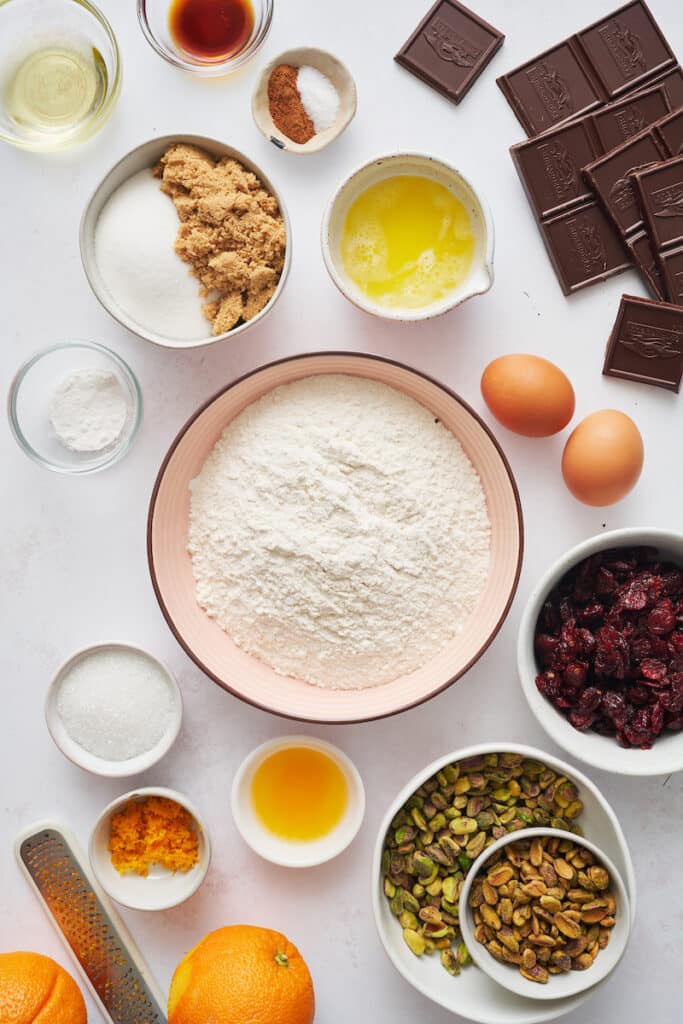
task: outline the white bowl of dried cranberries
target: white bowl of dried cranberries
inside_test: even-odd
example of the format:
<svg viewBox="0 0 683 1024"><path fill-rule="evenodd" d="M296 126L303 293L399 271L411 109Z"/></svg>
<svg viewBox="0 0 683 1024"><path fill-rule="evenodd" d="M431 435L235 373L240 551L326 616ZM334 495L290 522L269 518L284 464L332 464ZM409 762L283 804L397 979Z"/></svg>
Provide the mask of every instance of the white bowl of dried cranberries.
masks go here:
<svg viewBox="0 0 683 1024"><path fill-rule="evenodd" d="M580 543L555 562L533 590L521 619L518 643L518 668L523 692L534 715L552 739L573 755L600 769L636 776L666 774L683 769L683 534L660 529L627 528L604 533Z"/></svg>

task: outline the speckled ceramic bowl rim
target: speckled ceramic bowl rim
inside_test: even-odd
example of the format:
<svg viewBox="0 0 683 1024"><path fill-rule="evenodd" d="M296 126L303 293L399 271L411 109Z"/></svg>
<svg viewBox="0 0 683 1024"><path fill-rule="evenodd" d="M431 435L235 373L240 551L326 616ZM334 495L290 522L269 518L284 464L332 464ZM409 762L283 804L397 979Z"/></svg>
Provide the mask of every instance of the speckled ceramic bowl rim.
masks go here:
<svg viewBox="0 0 683 1024"><path fill-rule="evenodd" d="M240 376L205 401L180 429L164 458L156 478L151 495L147 523L147 549L148 563L153 589L163 615L176 640L198 667L219 686L244 702L269 713L274 713L270 707L237 691L210 671L180 634L165 603L157 578L153 553L153 523L157 498L167 466L188 429L214 401L245 380L261 372L283 364L318 357L349 357L385 363L420 377L440 389L467 411L487 436L497 453L509 481L517 512L517 537L519 546L516 567L508 598L495 625L487 639L463 667L439 687L428 694L377 715L366 717L337 718L323 721L277 711L280 717L313 724L355 724L387 718L418 706L443 692L464 675L479 659L495 639L507 616L517 591L523 561L524 545L523 511L518 489L509 461L499 443L486 423L466 401L434 377L398 361L372 353L337 350L302 353L285 357L257 367Z"/></svg>
<svg viewBox="0 0 683 1024"><path fill-rule="evenodd" d="M175 351L181 351L212 346L227 340L236 338L263 320L271 311L282 293L290 271L292 258L292 229L291 222L281 191L255 161L232 145L210 136L182 132L152 137L133 147L108 168L90 194L83 209L79 227L79 248L82 267L91 290L105 312L134 336L148 343ZM107 190L109 181L123 164L134 159L140 150L147 148L164 150L170 145L186 143L206 150L214 156L227 156L241 163L259 179L265 188L276 200L285 226L286 240L283 267L275 290L266 304L253 318L222 334L183 342L164 338L161 334L147 330L127 315L122 307L110 307L95 273L94 241L99 217L104 207L119 186L109 189L96 220L89 226L90 210L100 195ZM86 241L92 238L92 248Z"/></svg>

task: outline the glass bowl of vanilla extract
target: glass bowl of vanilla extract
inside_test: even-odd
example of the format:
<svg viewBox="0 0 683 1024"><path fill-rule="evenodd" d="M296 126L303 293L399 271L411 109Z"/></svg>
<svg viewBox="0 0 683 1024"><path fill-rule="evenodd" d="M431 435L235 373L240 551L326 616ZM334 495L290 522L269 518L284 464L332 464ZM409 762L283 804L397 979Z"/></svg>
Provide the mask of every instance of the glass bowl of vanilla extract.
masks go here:
<svg viewBox="0 0 683 1024"><path fill-rule="evenodd" d="M154 50L174 67L205 77L229 74L246 64L261 47L269 31L273 14L273 0L137 0L138 18L145 37Z"/></svg>

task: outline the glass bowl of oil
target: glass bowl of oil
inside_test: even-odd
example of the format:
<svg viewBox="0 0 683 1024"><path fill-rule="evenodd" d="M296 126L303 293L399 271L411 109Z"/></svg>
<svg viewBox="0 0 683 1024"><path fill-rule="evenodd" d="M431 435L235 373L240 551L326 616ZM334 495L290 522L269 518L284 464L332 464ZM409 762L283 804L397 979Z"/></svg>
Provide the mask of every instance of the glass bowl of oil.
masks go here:
<svg viewBox="0 0 683 1024"><path fill-rule="evenodd" d="M319 865L337 856L353 841L361 825L365 809L365 794L361 777L353 763L340 749L325 741L309 736L282 736L263 744L248 755L236 772L232 788L232 812L238 830L249 846L261 857L280 866L298 868Z"/></svg>
<svg viewBox="0 0 683 1024"><path fill-rule="evenodd" d="M154 50L172 65L188 72L207 77L225 75L245 65L261 47L270 29L273 13L273 0L137 0L138 18L145 37Z"/></svg>
<svg viewBox="0 0 683 1024"><path fill-rule="evenodd" d="M109 117L119 96L121 85L121 62L118 46L112 30L102 13L87 0L0 0L0 139L26 149L40 151L61 150L80 144L99 130Z"/></svg>

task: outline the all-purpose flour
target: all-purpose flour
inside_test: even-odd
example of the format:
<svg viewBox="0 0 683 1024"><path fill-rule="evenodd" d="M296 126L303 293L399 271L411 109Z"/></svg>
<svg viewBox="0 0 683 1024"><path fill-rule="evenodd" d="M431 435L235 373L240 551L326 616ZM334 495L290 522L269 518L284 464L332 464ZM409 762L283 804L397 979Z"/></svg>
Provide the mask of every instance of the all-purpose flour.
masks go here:
<svg viewBox="0 0 683 1024"><path fill-rule="evenodd" d="M485 585L489 563L489 521L481 481L457 440L429 411L403 393L376 382L343 375L319 375L279 387L245 409L226 429L192 484L189 539L198 603L242 648L279 671L330 688L361 688L386 682L426 664L464 627Z"/></svg>

